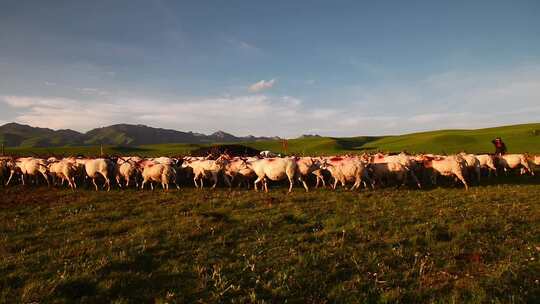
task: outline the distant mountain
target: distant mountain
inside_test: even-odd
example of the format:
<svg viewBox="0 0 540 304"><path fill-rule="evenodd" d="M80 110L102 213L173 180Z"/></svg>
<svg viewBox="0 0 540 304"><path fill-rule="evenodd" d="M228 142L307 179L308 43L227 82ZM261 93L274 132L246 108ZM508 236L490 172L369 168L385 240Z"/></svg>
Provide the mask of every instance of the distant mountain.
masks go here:
<svg viewBox="0 0 540 304"><path fill-rule="evenodd" d="M150 144L173 143L199 143L202 137L199 137L191 133L182 132L168 129L154 128L143 125L118 124L105 127L94 129L86 133L84 143L90 145L98 144L115 145L134 145L132 146Z"/></svg>
<svg viewBox="0 0 540 304"><path fill-rule="evenodd" d="M320 138L323 137L317 134L304 134L299 137L300 138Z"/></svg>
<svg viewBox="0 0 540 304"><path fill-rule="evenodd" d="M226 142L232 142L237 141L240 139L239 138L231 134L227 133L223 131L218 131L208 136L209 138L215 141Z"/></svg>
<svg viewBox="0 0 540 304"><path fill-rule="evenodd" d="M31 127L31 126L14 123L8 123L0 127L0 142L2 142L8 146L22 146L39 147L54 146L79 145L83 143L84 134L69 129L61 130L54 130L46 128Z"/></svg>
<svg viewBox="0 0 540 304"><path fill-rule="evenodd" d="M14 123L8 123L0 127L0 142L2 142L7 146L14 147L18 146L31 147L43 147L85 145L95 145L99 144L123 146L135 146L153 144L178 143L191 143L195 144L204 143L227 143L257 141L276 139L276 137L256 137L252 136L242 137L238 137L223 131L218 131L210 135L191 132L184 132L168 129L150 127L143 125L119 124L94 129L83 134L72 130L54 130L46 128L35 127Z"/></svg>

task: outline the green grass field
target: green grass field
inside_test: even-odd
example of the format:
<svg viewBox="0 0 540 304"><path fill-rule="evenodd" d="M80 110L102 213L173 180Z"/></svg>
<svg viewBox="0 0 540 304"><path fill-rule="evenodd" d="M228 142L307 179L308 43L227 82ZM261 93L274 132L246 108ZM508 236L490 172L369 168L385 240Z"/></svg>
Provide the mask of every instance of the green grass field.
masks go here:
<svg viewBox="0 0 540 304"><path fill-rule="evenodd" d="M438 188L422 190L394 189L354 192L319 189L305 194L298 186L290 196L283 187L274 188L267 194L244 190L198 190L187 188L169 193L131 190L105 192L79 191L16 186L0 190L0 303L108 303L365 303L540 303L540 179L536 177L505 178L465 191L461 188Z"/></svg>
<svg viewBox="0 0 540 304"><path fill-rule="evenodd" d="M490 152L494 150L491 140L498 136L503 138L508 147L510 153L540 153L540 123L535 124L526 124L474 130L443 130L409 134L396 136L333 138L328 137L318 138L306 138L289 140L289 153L319 155L323 154L356 153L364 151L375 151L396 152L405 151L419 153L454 153L464 151L471 153L481 153ZM282 142L273 142L256 142L248 145L261 150L282 151Z"/></svg>
<svg viewBox="0 0 540 304"><path fill-rule="evenodd" d="M455 153L463 150L472 153L484 153L493 151L491 140L499 135L506 143L510 153L522 153L526 152L540 154L540 123L471 130L443 130L394 136L354 137L346 138L320 137L292 139L288 141L288 151L283 151L282 141L266 141L241 143L247 146L260 150L271 150L279 153L303 155L325 155L349 153L356 153L367 151L399 152L401 151L433 153ZM188 155L192 150L211 145L185 144L167 144L127 147L105 146L104 153L109 155L128 154L137 154L145 156L180 155ZM36 154L41 155L99 155L100 151L99 145L78 147L31 148L27 147L7 148L7 154L28 155Z"/></svg>

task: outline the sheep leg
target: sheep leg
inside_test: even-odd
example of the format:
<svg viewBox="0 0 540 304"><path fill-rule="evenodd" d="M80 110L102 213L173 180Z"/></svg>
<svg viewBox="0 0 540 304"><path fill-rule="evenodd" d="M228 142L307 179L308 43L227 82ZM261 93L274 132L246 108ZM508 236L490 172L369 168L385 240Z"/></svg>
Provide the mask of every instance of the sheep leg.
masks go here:
<svg viewBox="0 0 540 304"><path fill-rule="evenodd" d="M47 183L47 187L50 187L50 182L48 176L46 172L41 172L42 175Z"/></svg>
<svg viewBox="0 0 540 304"><path fill-rule="evenodd" d="M462 174L456 174L456 176L464 185L466 190L468 190L468 186Z"/></svg>
<svg viewBox="0 0 540 304"><path fill-rule="evenodd" d="M95 187L95 190L98 191L98 187L96 183L95 179L93 176L92 181Z"/></svg>
<svg viewBox="0 0 540 304"><path fill-rule="evenodd" d="M417 185L420 190L421 188L421 184L415 173L412 171L410 171L411 176L414 181Z"/></svg>
<svg viewBox="0 0 540 304"><path fill-rule="evenodd" d="M265 189L265 192L268 193L268 181L265 177L263 180L263 184Z"/></svg>
<svg viewBox="0 0 540 304"><path fill-rule="evenodd" d="M349 190L351 190L351 191L359 188L361 183L361 178L357 178L355 181L355 182Z"/></svg>
<svg viewBox="0 0 540 304"><path fill-rule="evenodd" d="M337 185L338 183L338 179L336 178L334 178L334 182L332 187L334 191L335 190L336 190Z"/></svg>
<svg viewBox="0 0 540 304"><path fill-rule="evenodd" d="M370 178L367 174L363 176L362 181L366 189L368 189L368 186L367 184L368 182L371 187L373 191L375 189L374 187L374 183L372 179L373 178Z"/></svg>
<svg viewBox="0 0 540 304"><path fill-rule="evenodd" d="M104 190L107 185L107 191L110 191L110 180L105 173L99 172L104 178L105 180L105 185L104 183L103 188Z"/></svg>
<svg viewBox="0 0 540 304"><path fill-rule="evenodd" d="M212 178L214 183L212 187L210 188L214 189L216 188L218 181L218 177L217 173L213 172L215 173L212 173Z"/></svg>
<svg viewBox="0 0 540 304"><path fill-rule="evenodd" d="M75 190L76 186L75 183L74 178L69 178L68 176L68 180L70 184L71 189L74 190Z"/></svg>
<svg viewBox="0 0 540 304"><path fill-rule="evenodd" d="M289 177L289 185L290 183L288 193L291 193L293 188L294 182L294 181L293 177Z"/></svg>
<svg viewBox="0 0 540 304"><path fill-rule="evenodd" d="M298 179L303 185L307 193L308 191L309 193L309 189L307 184L304 180L302 176L299 176Z"/></svg>
<svg viewBox="0 0 540 304"><path fill-rule="evenodd" d="M199 186L197 182L197 175L195 175L193 179L194 183L196 188L199 188Z"/></svg>
<svg viewBox="0 0 540 304"><path fill-rule="evenodd" d="M230 177L226 174L222 175L224 176L224 179L229 188L232 188L232 180L233 176L230 180L229 178Z"/></svg>
<svg viewBox="0 0 540 304"><path fill-rule="evenodd" d="M522 164L525 169L529 172L530 172L533 177L534 175L534 171L532 170L531 169L528 163L526 162L525 162Z"/></svg>
<svg viewBox="0 0 540 304"><path fill-rule="evenodd" d="M259 177L254 181L254 189L257 193L259 191L258 186L257 187L258 183L262 181L262 179L263 178Z"/></svg>
<svg viewBox="0 0 540 304"><path fill-rule="evenodd" d="M325 187L326 187L324 179L321 173L319 172L315 172L313 173L316 177L316 183L315 188L318 188L320 184L321 180L324 188Z"/></svg>
<svg viewBox="0 0 540 304"><path fill-rule="evenodd" d="M403 172L401 173L397 176L398 180L398 184L400 180L401 182L401 184L400 185L399 183L397 188L399 188L406 185L407 176L407 172Z"/></svg>
<svg viewBox="0 0 540 304"><path fill-rule="evenodd" d="M145 185L147 181L145 178L142 183L141 190L143 190Z"/></svg>
<svg viewBox="0 0 540 304"><path fill-rule="evenodd" d="M7 186L8 186L14 174L14 171L12 171L11 170L10 175L6 184L4 185Z"/></svg>

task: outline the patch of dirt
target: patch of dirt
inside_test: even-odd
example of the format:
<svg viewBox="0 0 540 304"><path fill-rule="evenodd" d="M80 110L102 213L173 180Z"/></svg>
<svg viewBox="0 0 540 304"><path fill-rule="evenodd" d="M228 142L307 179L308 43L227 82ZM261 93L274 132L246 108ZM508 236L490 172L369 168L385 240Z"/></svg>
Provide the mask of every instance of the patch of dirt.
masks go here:
<svg viewBox="0 0 540 304"><path fill-rule="evenodd" d="M215 146L201 148L191 151L191 156L206 156L210 154L219 156L224 153L227 153L232 156L254 156L259 155L260 151L243 145L233 144L227 145L213 145Z"/></svg>

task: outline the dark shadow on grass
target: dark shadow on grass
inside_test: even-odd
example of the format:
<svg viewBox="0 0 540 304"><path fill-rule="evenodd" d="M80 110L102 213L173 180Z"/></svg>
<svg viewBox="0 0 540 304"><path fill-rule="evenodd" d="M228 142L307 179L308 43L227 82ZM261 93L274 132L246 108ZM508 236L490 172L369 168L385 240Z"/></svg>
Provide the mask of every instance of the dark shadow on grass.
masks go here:
<svg viewBox="0 0 540 304"><path fill-rule="evenodd" d="M110 149L115 152L122 153L120 154L131 153L140 153L144 152L151 151L150 149L138 147L130 146L117 146L115 147L111 147Z"/></svg>
<svg viewBox="0 0 540 304"><path fill-rule="evenodd" d="M105 290L101 290L95 295L99 301L108 302L118 299L123 299L130 303L149 303L154 302L157 297L164 296L168 290L177 290L185 299L190 293L186 292L194 289L195 278L193 274L184 272L171 274L158 270L164 260L169 260L175 258L174 254L160 255L164 248L158 247L139 254L129 261L125 262L113 262L99 270L101 279L112 279L113 281L110 287ZM190 301L194 301L196 299L186 299Z"/></svg>
<svg viewBox="0 0 540 304"><path fill-rule="evenodd" d="M205 212L200 212L197 214L203 217L208 218L212 221L215 222L223 222L228 223L232 222L232 220L229 215L223 212L217 211L207 211Z"/></svg>
<svg viewBox="0 0 540 304"><path fill-rule="evenodd" d="M540 185L540 176L520 175L516 172L512 172L507 175L491 176L492 177L482 176L479 183L476 178L472 178L469 176L465 176L469 188L474 188L501 185ZM431 190L437 188L464 188L464 186L461 182L456 180L452 177L440 176L437 177L437 184L433 185L428 174L423 175L418 173L418 178L422 185L422 190ZM410 179L408 179L408 188L412 190L416 188Z"/></svg>
<svg viewBox="0 0 540 304"><path fill-rule="evenodd" d="M340 147L345 150L373 150L373 148L364 148L365 145L373 141L380 139L382 137L368 136L363 136L361 137L339 138L333 138Z"/></svg>
<svg viewBox="0 0 540 304"><path fill-rule="evenodd" d="M97 288L95 283L85 279L75 279L69 280L69 279L64 282L60 283L56 288L53 295L53 298L62 298L68 300L76 300L80 299L84 297L94 296L97 292Z"/></svg>

